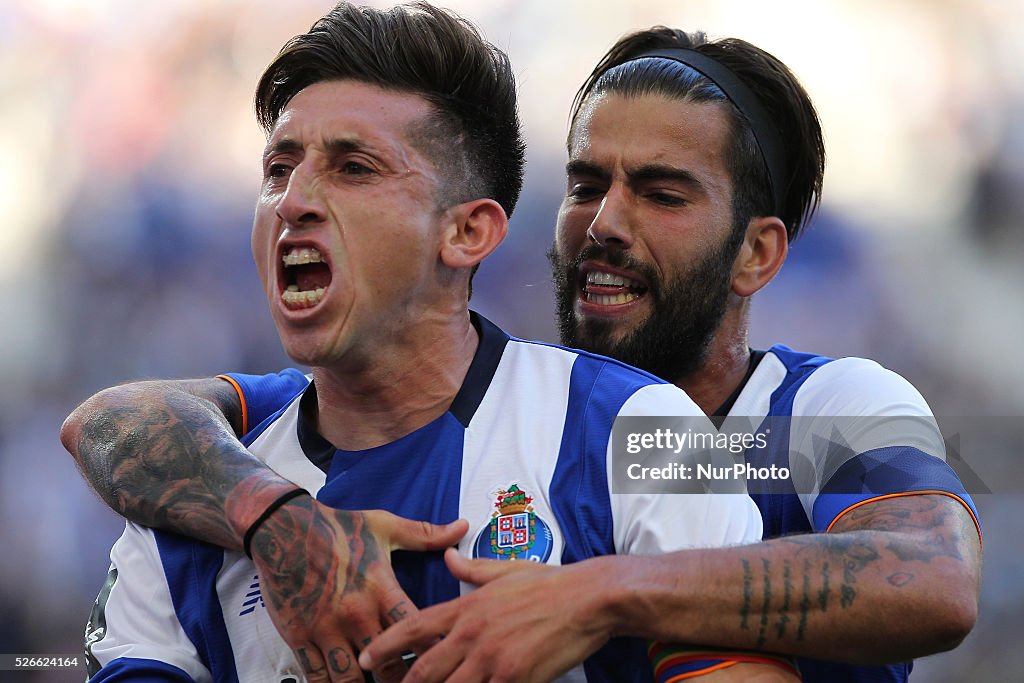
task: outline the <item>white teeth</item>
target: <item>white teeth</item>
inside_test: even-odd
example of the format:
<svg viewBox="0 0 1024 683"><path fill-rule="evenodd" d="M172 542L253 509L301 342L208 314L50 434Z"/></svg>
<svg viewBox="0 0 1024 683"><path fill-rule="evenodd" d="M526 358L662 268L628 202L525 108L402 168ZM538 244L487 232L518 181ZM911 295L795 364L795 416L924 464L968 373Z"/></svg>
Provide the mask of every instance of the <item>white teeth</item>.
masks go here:
<svg viewBox="0 0 1024 683"><path fill-rule="evenodd" d="M306 308L311 307L320 302L323 297L325 292L325 288L318 288L314 290L306 291L298 291L297 285L291 285L282 293L281 298L288 308Z"/></svg>
<svg viewBox="0 0 1024 683"><path fill-rule="evenodd" d="M602 305L617 305L624 304L639 298L637 294L630 292L613 295L602 295L585 293L586 302Z"/></svg>
<svg viewBox="0 0 1024 683"><path fill-rule="evenodd" d="M623 286L636 287L641 286L639 282L624 277L620 275L599 271L591 271L587 273L586 280L587 284L594 285L617 286Z"/></svg>
<svg viewBox="0 0 1024 683"><path fill-rule="evenodd" d="M322 262L323 260L319 251L316 248L302 247L300 248L293 248L287 251L283 256L283 262L285 266L290 266Z"/></svg>

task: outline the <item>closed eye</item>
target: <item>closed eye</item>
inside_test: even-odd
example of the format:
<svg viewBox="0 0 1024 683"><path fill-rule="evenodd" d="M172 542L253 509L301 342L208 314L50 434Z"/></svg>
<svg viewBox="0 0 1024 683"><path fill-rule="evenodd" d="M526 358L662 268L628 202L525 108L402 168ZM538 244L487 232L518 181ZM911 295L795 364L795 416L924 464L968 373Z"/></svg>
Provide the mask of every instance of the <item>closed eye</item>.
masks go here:
<svg viewBox="0 0 1024 683"><path fill-rule="evenodd" d="M578 183L570 187L567 196L579 201L584 201L598 197L604 194L604 189L598 186L588 184Z"/></svg>
<svg viewBox="0 0 1024 683"><path fill-rule="evenodd" d="M688 204L687 200L679 196L660 192L647 194L648 199L649 199L657 204L668 207L678 207Z"/></svg>

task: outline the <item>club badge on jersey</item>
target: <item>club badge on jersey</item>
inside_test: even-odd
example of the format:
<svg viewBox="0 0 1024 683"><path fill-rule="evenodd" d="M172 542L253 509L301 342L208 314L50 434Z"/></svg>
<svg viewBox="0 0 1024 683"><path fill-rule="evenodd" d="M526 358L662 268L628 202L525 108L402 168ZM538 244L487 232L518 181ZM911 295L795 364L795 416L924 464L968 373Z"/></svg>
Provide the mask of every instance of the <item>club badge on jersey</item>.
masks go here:
<svg viewBox="0 0 1024 683"><path fill-rule="evenodd" d="M533 498L515 483L505 489L500 489L493 494L496 500L492 517L479 533L473 546L473 558L508 560L526 560L543 563L549 559L553 545L552 533L548 524L537 515L532 504Z"/></svg>

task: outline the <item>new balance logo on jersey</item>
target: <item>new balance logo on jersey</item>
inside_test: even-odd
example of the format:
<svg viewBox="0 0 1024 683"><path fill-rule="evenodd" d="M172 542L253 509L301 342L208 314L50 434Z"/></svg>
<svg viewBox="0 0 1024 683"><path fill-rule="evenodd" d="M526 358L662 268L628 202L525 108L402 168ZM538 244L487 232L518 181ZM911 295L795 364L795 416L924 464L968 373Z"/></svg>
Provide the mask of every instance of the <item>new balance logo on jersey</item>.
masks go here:
<svg viewBox="0 0 1024 683"><path fill-rule="evenodd" d="M259 585L259 576L254 574L253 581L249 586L249 591L245 596L245 600L242 604L243 609L239 612L239 616L243 616L252 613L256 609L257 605L261 607L265 608L265 604L262 597Z"/></svg>

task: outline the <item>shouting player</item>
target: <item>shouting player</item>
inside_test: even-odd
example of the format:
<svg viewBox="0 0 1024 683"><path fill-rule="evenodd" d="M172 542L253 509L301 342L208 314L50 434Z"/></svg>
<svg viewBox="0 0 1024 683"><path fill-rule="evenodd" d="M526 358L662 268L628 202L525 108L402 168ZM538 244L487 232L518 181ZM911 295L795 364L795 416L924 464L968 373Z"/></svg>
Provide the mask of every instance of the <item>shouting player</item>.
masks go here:
<svg viewBox="0 0 1024 683"><path fill-rule="evenodd" d="M906 681L910 658L955 647L975 623L981 546L972 502L942 458L941 439L933 429L879 429L881 419L930 417L926 402L903 378L867 360L826 358L778 346L755 352L746 345L750 297L772 279L818 202L824 166L823 142L816 114L804 90L783 63L748 43L655 28L626 37L608 51L578 95L568 142L567 190L552 251L562 341L627 361L684 387L707 415L790 420L786 437L746 454L753 465L790 465L794 452L811 464L811 477L790 482L788 489L754 492L769 540L743 547L681 551L656 557L598 557L562 567L466 560L452 551L445 557L456 577L482 587L469 595L403 618L367 646L360 662L374 668L411 648L419 653L415 680L545 680L545 672L577 664L616 634L794 654L806 681ZM266 377L229 376L238 396L221 380L140 384L101 392L68 418L64 439L99 492L128 517L237 548L239 532L264 503L242 500L255 482L277 481L231 440L222 412L242 434L306 385L300 374L290 371ZM666 651L654 648L657 671L666 677L731 665L712 650ZM363 606L331 589L312 597L307 587L274 586L279 596L349 616ZM315 538L322 534L315 526L292 521L290 502L269 516L257 535L284 540L297 524ZM346 627L337 624L314 635L324 646L342 637ZM841 427L844 441L838 455L831 429ZM176 483L168 494L155 485L168 477Z"/></svg>
<svg viewBox="0 0 1024 683"><path fill-rule="evenodd" d="M602 555L649 555L759 540L761 520L748 494L610 495L608 452L616 416L686 415L711 423L676 386L611 359L512 338L467 308L472 271L502 240L521 185L523 156L512 73L507 58L460 18L422 3L383 11L342 3L282 49L263 75L256 91L257 115L268 136L251 248L277 330L289 356L312 367L313 382L245 438L252 452L279 474L251 476L226 499L228 549L130 524L113 549L109 579L92 617L88 638L92 681L362 681L356 650L412 609L456 599L461 589L437 552L398 555L391 576L390 550L440 548L457 542L462 555L536 561L554 566ZM538 676L569 681L649 681L652 677L647 642L618 637L536 669ZM791 665L751 654L730 657L731 669L706 671L715 681L762 673L774 680L795 680ZM77 448L108 431L106 417L84 423ZM403 675L398 658L375 673L390 681ZM203 512L178 498L187 516ZM466 536L462 517L475 523L474 534ZM345 636L320 645L336 628ZM345 614L334 612L335 595Z"/></svg>

